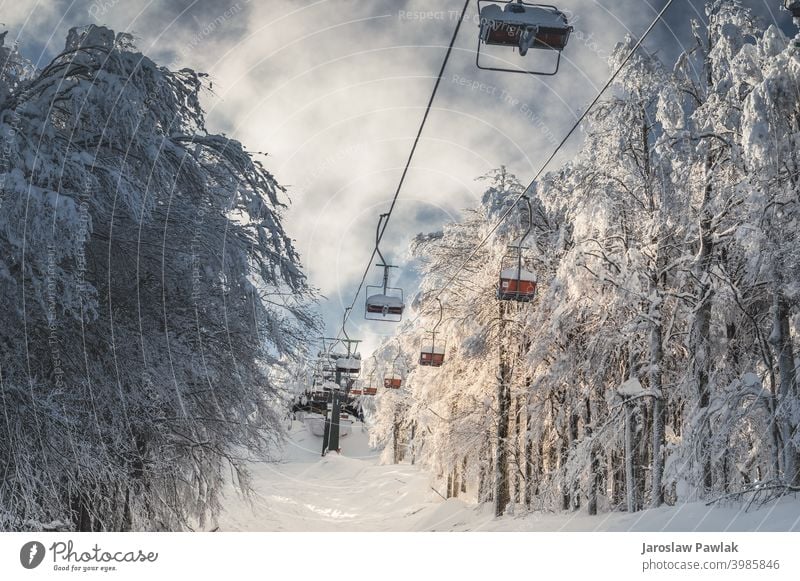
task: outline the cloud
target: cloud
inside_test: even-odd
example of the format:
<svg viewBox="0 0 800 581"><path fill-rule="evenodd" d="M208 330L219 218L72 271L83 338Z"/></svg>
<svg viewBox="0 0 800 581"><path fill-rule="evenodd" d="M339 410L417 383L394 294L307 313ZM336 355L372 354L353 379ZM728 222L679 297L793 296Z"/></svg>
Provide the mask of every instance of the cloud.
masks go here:
<svg viewBox="0 0 800 581"><path fill-rule="evenodd" d="M219 0L130 2L118 0L64 1L4 3L4 22L23 41L23 51L44 62L61 50L68 28L92 22L136 33L140 49L158 62L210 72L215 92L206 98L210 130L224 132L242 141L252 151L267 151L266 165L290 190L293 201L287 216L287 229L295 237L312 283L331 299L322 307L331 333L338 331L343 305L348 305L374 245L374 230L378 215L387 210L408 154L462 4L460 0L433 3L428 0ZM480 72L474 66L477 27L474 1L470 6L382 249L397 262L405 261L407 243L417 232L434 230L480 198L482 186L473 179L504 163L524 181L530 178L609 75L605 58L626 34L640 35L666 0L562 0L558 6L572 14L576 29L557 78ZM678 1L645 45L670 60L691 40L689 18L704 19L703 0ZM774 0L748 0L761 17L791 32L791 21ZM351 328L365 337L368 352L392 326L361 322L362 295ZM415 274L406 267L396 275L414 294ZM580 143L576 135L557 162L568 159ZM375 267L367 280L378 281L381 273ZM534 50L527 59L545 57Z"/></svg>

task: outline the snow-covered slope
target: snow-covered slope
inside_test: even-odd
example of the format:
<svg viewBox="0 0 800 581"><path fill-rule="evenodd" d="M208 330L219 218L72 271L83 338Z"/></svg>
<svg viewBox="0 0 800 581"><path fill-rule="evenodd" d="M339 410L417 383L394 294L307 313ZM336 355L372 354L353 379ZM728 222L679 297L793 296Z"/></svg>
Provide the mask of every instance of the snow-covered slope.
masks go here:
<svg viewBox="0 0 800 581"><path fill-rule="evenodd" d="M430 488L428 476L411 465L378 466L378 453L369 447L368 434L361 423L354 424L352 433L341 441L342 455L332 454L320 458L320 438L313 436L300 422L295 422L281 463L258 464L251 467L255 492L252 505L233 491L228 491L225 509L219 520L220 530L279 531L390 531L419 529L420 514L428 514L436 508L440 499Z"/></svg>
<svg viewBox="0 0 800 581"><path fill-rule="evenodd" d="M800 531L800 500L787 498L767 506L745 512L738 506L708 508L702 502L635 513L613 513L590 517L583 512L554 514L535 513L517 517L494 518L492 506L477 506L458 499L443 500L433 489L430 476L418 467L409 465L378 465L379 451L370 449L368 433L361 423L354 424L352 434L342 440L342 455L331 454L320 458L320 438L313 436L301 422L295 422L280 462L251 465L255 495L250 502L229 488L219 522L220 530L227 531L756 531Z"/></svg>

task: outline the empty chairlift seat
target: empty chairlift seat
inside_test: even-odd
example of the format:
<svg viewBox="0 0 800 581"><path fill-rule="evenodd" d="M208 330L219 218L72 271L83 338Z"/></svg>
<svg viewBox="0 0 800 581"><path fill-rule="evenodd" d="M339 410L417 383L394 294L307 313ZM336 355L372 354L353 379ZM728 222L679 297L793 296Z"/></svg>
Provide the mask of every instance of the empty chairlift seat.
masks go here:
<svg viewBox="0 0 800 581"><path fill-rule="evenodd" d="M498 298L501 300L513 300L525 302L533 300L535 296L537 287L537 280L535 274L524 269L514 267L503 269L500 274L500 278L498 290Z"/></svg>
<svg viewBox="0 0 800 581"><path fill-rule="evenodd" d="M380 215L376 232L376 241L375 252L381 261L376 265L383 269L382 281L380 285L367 285L366 290L365 318L369 320L376 320L390 322L401 322L404 309L404 297L402 288L389 286L389 278L391 269L397 267L388 263L380 252L379 245L383 229L389 217L389 212Z"/></svg>
<svg viewBox="0 0 800 581"><path fill-rule="evenodd" d="M562 51L567 45L572 29L565 15L553 6L529 4L518 2L508 2L502 8L497 4L490 4L482 8L480 14L480 40L488 45L512 46L519 49L520 55L525 56L530 48Z"/></svg>
<svg viewBox="0 0 800 581"><path fill-rule="evenodd" d="M423 346L420 354L419 365L424 366L438 367L444 364L445 349L444 346L429 346Z"/></svg>
<svg viewBox="0 0 800 581"><path fill-rule="evenodd" d="M360 359L353 357L344 356L336 359L336 369L343 373L356 374L360 373L361 363Z"/></svg>
<svg viewBox="0 0 800 581"><path fill-rule="evenodd" d="M333 381L327 380L322 383L322 388L324 392L334 391L339 389L339 386Z"/></svg>
<svg viewBox="0 0 800 581"><path fill-rule="evenodd" d="M392 373L387 375L384 379L384 387L388 389L399 389L402 385L402 378L400 375Z"/></svg>
<svg viewBox="0 0 800 581"><path fill-rule="evenodd" d="M385 316L389 315L401 317L404 309L404 302L402 297L394 296L383 294L375 294L367 298L366 305L366 311L368 314Z"/></svg>

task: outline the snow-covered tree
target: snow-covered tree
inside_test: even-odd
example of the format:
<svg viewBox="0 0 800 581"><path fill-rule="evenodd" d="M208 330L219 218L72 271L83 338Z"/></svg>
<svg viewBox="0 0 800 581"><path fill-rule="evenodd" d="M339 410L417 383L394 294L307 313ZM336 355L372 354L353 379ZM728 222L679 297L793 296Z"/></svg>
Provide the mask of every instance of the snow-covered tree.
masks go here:
<svg viewBox="0 0 800 581"><path fill-rule="evenodd" d="M418 236L411 249L421 262L422 290L415 304L420 317L402 329L401 340L414 347L439 314L430 299L441 294L446 306L447 361L442 368L412 370L409 409L424 442L421 460L449 482L459 475L482 501L494 501L499 513L516 507L576 510L586 502L589 511L631 509L754 490L768 482L779 490L797 486L800 462L800 394L798 386L796 342L800 323L797 191L798 55L776 27L763 28L740 1L707 3L707 23L693 22L694 42L672 67L641 50L630 60L606 99L586 119L583 145L573 160L546 176L532 188L539 297L530 305L505 305L494 296L501 256L525 226L516 210L457 276L455 272L523 188L504 168L493 173L481 204L436 234ZM630 40L613 52L612 65L630 51Z"/></svg>
<svg viewBox="0 0 800 581"><path fill-rule="evenodd" d="M0 440L0 461L5 467L0 485L0 529L59 527L83 530L170 530L201 526L218 508L219 492L227 473L246 486L245 456L264 453L280 436L276 386L269 371L284 360L300 354L304 335L314 323L307 305L312 298L291 240L280 225L284 193L271 174L236 141L206 131L200 100L204 76L189 69L169 71L137 52L129 35L93 26L71 30L64 51L43 69L32 73L7 49L0 98L0 132L3 136L0 294L5 320L0 335L4 426Z"/></svg>

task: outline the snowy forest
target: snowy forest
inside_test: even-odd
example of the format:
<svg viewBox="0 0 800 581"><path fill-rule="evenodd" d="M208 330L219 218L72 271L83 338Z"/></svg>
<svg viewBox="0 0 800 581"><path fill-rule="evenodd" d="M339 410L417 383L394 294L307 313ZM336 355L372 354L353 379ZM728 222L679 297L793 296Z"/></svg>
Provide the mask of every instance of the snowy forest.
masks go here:
<svg viewBox="0 0 800 581"><path fill-rule="evenodd" d="M418 235L410 250L421 265L423 287L414 304L419 316L379 352L379 374L390 368L398 352L416 353L440 315L433 299L441 294L444 307L439 341L446 344L446 364L439 369L407 366L407 394L388 393L379 401L375 437L399 452L390 461L411 455L437 475L451 498L474 490L481 502L494 503L497 515L522 510L631 511L688 501L710 501L753 490L797 491L800 484L800 391L796 345L800 331L800 216L798 139L800 135L800 63L790 41L775 27L763 28L740 3L714 3L707 25L693 23L694 43L672 64L640 49L624 70L609 95L588 117L578 156L534 185L532 218L521 204L461 273L454 274L489 229L526 188L503 167L482 178L487 186L480 205L437 232ZM503 257L531 225L525 258L538 279L538 298L530 303L501 302L495 297ZM630 50L631 41L618 45L611 66Z"/></svg>
<svg viewBox="0 0 800 581"><path fill-rule="evenodd" d="M776 26L763 24L741 1L707 3L707 21L687 21L692 41L674 61L629 39L616 45L607 65L622 72L581 125L573 157L529 186L505 164L478 178L483 197L437 231L411 232L408 256L419 285L390 307L406 313L373 353L346 352L321 364L324 298L307 275L286 220L292 191L280 184L263 154L207 126L202 97L212 84L205 73L162 66L140 52L133 35L94 25L71 28L63 52L37 67L0 33L0 310L0 531L215 531L234 490L247 493L256 479L270 502L311 507L326 526L347 510L325 509L301 478L340 476L362 501L375 502L364 528L382 527L387 503L402 497L394 473L374 485L387 496L373 499L362 481L370 471L354 459L324 460L310 430L297 435L311 391L327 398L316 409L329 431L340 388L345 393L349 443L363 437L380 465L413 467L415 498L469 499L498 518L547 513L629 513L684 503L775 499L800 490L800 48ZM535 277L535 297L529 301L500 300L499 279L511 263ZM286 447L308 464L275 467ZM338 365L348 375L339 387L323 376ZM344 430L341 444L321 451L349 453ZM424 355L442 356L443 364L422 363ZM403 519L416 512L391 504ZM286 512L300 528L305 517Z"/></svg>
<svg viewBox="0 0 800 581"><path fill-rule="evenodd" d="M0 47L0 132L4 138L0 168L0 299L4 321L0 329L0 530L180 530L200 526L218 507L219 491L228 472L245 479L246 460L263 455L281 435L275 366L302 353L300 340L317 324L309 302L314 301L291 241L281 226L284 192L270 173L239 142L206 131L199 99L204 77L188 69L170 71L137 52L130 35L92 25L71 30L64 51L39 71L12 47Z"/></svg>

